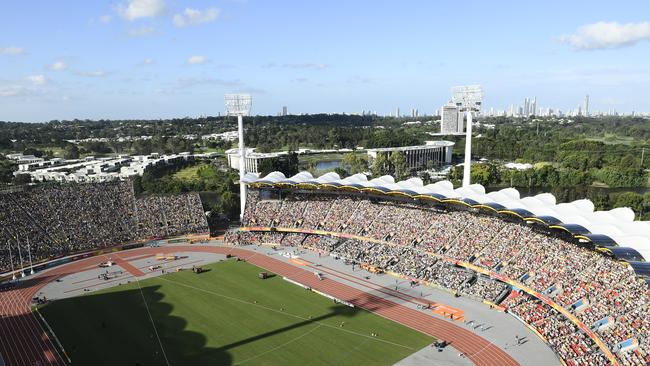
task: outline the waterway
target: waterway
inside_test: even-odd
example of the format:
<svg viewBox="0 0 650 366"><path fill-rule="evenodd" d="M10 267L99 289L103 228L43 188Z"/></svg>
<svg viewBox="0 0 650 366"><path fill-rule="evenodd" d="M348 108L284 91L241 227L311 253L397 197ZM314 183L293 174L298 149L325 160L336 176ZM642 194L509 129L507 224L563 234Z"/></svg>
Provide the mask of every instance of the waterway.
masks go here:
<svg viewBox="0 0 650 366"><path fill-rule="evenodd" d="M320 161L315 164L315 167L316 171L323 171L335 169L341 165L341 161L339 160L333 160L329 161Z"/></svg>

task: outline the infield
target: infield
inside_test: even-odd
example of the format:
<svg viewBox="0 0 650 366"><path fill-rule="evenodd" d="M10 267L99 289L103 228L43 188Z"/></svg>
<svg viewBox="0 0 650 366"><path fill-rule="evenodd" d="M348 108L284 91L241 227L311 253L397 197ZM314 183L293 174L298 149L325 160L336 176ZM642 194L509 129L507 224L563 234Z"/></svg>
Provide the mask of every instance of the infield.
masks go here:
<svg viewBox="0 0 650 366"><path fill-rule="evenodd" d="M40 309L63 344L75 365L160 365L237 365L357 365L361 364L390 365L415 352L433 341L431 337L361 309L347 307L287 282L278 276L263 280L256 278L261 269L248 263L230 260L203 267L210 271L198 275L188 271L148 279L78 297L55 301Z"/></svg>

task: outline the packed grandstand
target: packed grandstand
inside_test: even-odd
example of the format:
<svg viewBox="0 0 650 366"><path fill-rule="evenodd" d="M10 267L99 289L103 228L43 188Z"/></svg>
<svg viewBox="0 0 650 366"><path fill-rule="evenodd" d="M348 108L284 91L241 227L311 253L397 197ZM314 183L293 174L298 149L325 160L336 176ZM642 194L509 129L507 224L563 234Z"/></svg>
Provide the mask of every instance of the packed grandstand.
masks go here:
<svg viewBox="0 0 650 366"><path fill-rule="evenodd" d="M508 312L530 326L568 365L599 365L614 362L626 365L647 364L650 359L650 317L647 266L649 223L633 221L624 209L601 213L589 211L589 201L558 205L546 195L521 199L511 189L486 195L477 187L454 190L447 181L424 187L418 180L395 183L390 176L368 181L358 175L343 180L333 173L315 179L306 172L287 179L279 172L265 177L246 176L249 187L242 229L228 232L225 242L236 245L267 244L303 247L387 272L478 300ZM7 272L18 264L18 247L25 248L28 241L32 259L35 263L75 253L114 246L149 238L208 231L198 194L136 197L129 182L75 185L42 185L19 191L0 194L0 223L2 240L9 245L0 249L0 273Z"/></svg>
<svg viewBox="0 0 650 366"><path fill-rule="evenodd" d="M334 173L315 179L305 172L288 179L276 172L262 178L248 176L249 191L241 230L227 233L226 242L237 245L264 244L300 246L448 290L462 296L469 296L509 312L533 328L568 365L598 365L616 362L626 365L647 364L650 360L650 297L643 247L624 248L591 224L590 229L560 219L573 216L579 223L592 223L609 216L609 226L623 226L641 243L650 236L650 225L646 222L631 222L628 215L620 209L613 212L576 214L576 207L588 207L590 202L579 202L569 207L549 202L549 194L521 200L506 190L509 207L497 202L505 192L486 195L476 185L472 191L454 190L446 182L425 187L415 179L397 185L390 176L371 181L357 176L342 180ZM630 236L620 235L616 238L627 245L632 242ZM546 201L546 207L534 207L535 201ZM535 215L532 211L547 213Z"/></svg>
<svg viewBox="0 0 650 366"><path fill-rule="evenodd" d="M36 263L79 252L114 246L152 237L181 235L187 233L208 232L207 223L198 194L165 195L136 198L130 182L42 185L19 191L0 193L0 236L4 244L0 249L0 274L17 267L21 258L26 266L29 256ZM22 253L17 252L22 247Z"/></svg>

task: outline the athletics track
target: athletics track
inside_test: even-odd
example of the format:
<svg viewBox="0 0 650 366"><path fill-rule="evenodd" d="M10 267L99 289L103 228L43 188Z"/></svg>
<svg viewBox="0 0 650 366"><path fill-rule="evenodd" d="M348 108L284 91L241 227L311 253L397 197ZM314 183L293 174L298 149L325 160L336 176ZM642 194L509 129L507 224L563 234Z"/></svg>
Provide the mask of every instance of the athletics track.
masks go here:
<svg viewBox="0 0 650 366"><path fill-rule="evenodd" d="M439 319L422 312L376 296L326 277L319 281L312 272L262 254L236 247L207 246L203 245L180 245L154 248L141 248L109 254L113 257L118 257L121 265L132 259L153 256L159 253L190 252L206 252L218 254L230 254L246 260L250 263L334 297L437 338L444 339L476 365L484 366L509 366L518 364L510 355L490 342L466 329L445 320ZM91 269L106 260L106 256L97 256L62 265L51 269L20 282L18 287L0 292L0 352L7 366L26 366L67 365L66 359L55 346L30 308L31 299L47 284L67 275ZM127 265L123 268L135 276L141 276L142 272L138 270L131 272L135 267Z"/></svg>

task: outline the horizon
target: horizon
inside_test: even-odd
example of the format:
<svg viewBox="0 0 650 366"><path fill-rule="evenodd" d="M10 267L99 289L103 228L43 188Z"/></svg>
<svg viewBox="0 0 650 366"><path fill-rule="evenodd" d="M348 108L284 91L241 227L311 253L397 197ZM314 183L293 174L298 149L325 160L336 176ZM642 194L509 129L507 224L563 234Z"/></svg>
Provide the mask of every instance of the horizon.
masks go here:
<svg viewBox="0 0 650 366"><path fill-rule="evenodd" d="M460 15L454 3L411 2L407 4L365 1L318 4L289 1L271 3L253 0L195 1L179 3L168 0L120 0L61 5L45 1L4 3L1 18L3 30L0 43L0 120L31 122L82 119L164 119L223 114L223 93L246 92L253 94L253 115L275 115L286 105L290 114L353 114L371 110L381 115L393 113L398 106L404 115L414 108L429 116L450 99L453 85L481 84L485 92L484 110L503 110L522 104L525 97L536 97L540 108L558 108L566 112L581 104L586 94L590 95L590 111L650 112L650 100L643 95L650 80L650 68L645 60L650 53L650 21L639 14L650 14L650 3L642 1L571 3L551 1L529 12L512 4L472 2L472 10Z"/></svg>

